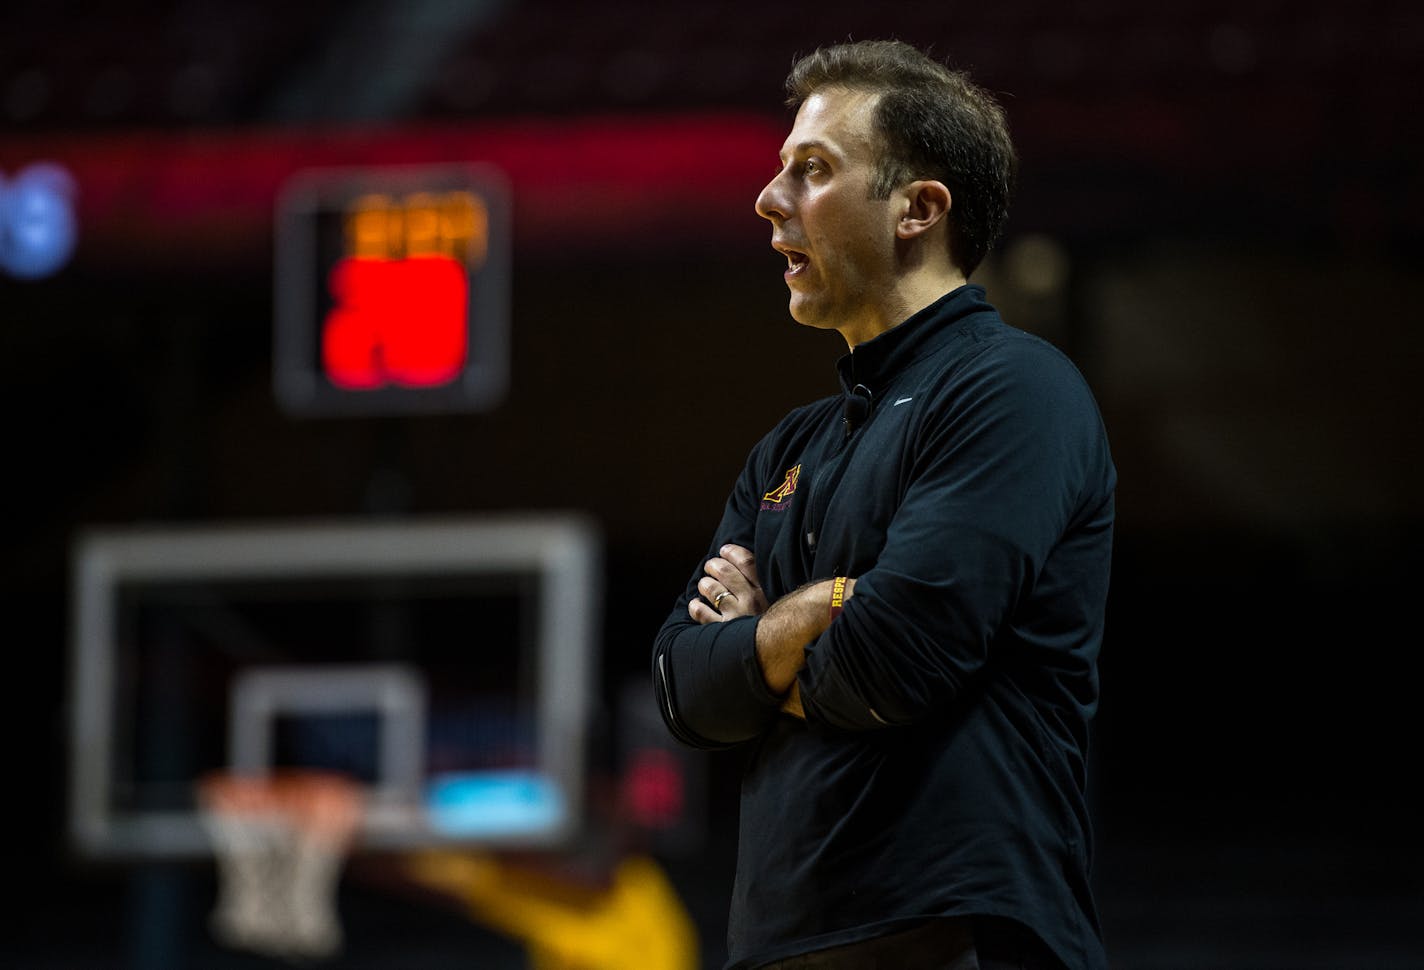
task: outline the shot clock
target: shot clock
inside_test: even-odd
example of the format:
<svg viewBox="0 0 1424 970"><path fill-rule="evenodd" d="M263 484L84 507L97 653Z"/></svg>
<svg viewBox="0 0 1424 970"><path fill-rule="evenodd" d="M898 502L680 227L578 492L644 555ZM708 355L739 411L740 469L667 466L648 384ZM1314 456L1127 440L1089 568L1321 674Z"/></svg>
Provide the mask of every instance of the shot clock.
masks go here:
<svg viewBox="0 0 1424 970"><path fill-rule="evenodd" d="M508 385L508 191L498 171L482 166L402 167L308 171L293 178L279 197L276 221L274 384L279 403L289 413L302 416L361 415L488 410L500 401Z"/></svg>

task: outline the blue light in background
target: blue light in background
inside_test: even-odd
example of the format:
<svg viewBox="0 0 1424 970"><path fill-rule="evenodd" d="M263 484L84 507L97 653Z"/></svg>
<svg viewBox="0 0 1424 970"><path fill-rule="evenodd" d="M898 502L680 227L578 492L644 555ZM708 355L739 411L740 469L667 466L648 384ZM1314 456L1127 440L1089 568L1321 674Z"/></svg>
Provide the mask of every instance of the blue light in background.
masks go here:
<svg viewBox="0 0 1424 970"><path fill-rule="evenodd" d="M9 182L0 177L0 268L20 279L38 279L57 273L70 259L77 241L78 229L74 211L76 184L69 172L60 165L49 163L37 163L24 168Z"/></svg>
<svg viewBox="0 0 1424 970"><path fill-rule="evenodd" d="M568 809L558 785L536 772L514 771L488 771L484 772L450 773L436 777L427 788L426 805L432 827L444 834L463 837L483 837L544 832L558 826L565 819Z"/></svg>

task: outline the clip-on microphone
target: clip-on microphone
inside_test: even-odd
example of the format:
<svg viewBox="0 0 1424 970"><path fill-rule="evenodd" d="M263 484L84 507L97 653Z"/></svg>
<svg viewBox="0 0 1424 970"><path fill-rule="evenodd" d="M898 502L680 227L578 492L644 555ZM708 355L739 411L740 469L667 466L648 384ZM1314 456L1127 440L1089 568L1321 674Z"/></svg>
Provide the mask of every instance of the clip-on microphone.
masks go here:
<svg viewBox="0 0 1424 970"><path fill-rule="evenodd" d="M846 398L844 404L843 418L846 436L854 432L869 416L871 409L873 395L869 388L862 384L856 384Z"/></svg>

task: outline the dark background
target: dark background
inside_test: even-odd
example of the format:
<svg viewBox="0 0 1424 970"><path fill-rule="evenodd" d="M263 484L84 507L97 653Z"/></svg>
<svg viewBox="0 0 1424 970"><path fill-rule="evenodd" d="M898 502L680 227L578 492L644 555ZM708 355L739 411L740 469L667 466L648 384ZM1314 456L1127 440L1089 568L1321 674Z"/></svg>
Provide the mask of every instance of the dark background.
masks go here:
<svg viewBox="0 0 1424 970"><path fill-rule="evenodd" d="M1416 692L1421 534L1420 390L1424 353L1417 302L1424 242L1424 13L1406 2L1143 5L1123 2L784 6L746 3L245 3L9 3L0 18L0 173L58 159L79 175L81 244L71 265L44 282L0 278L0 344L9 518L0 577L9 671L11 917L0 961L18 967L246 966L201 942L205 876L86 864L64 843L69 546L94 526L579 509L600 521L607 549L602 712L592 747L596 785L617 785L625 686L644 681L651 638L701 552L747 449L788 407L832 391L839 337L800 330L787 317L779 262L750 206L788 125L779 85L794 55L847 37L896 36L932 48L1001 95L1022 154L1022 185L1004 241L981 276L1010 321L1057 341L1081 366L1101 401L1120 471L1119 521L1093 779L1100 853L1095 878L1114 965L1134 968L1413 967L1424 965L1424 847L1418 830ZM306 162L445 161L485 135L535 144L514 166L511 390L487 413L311 419L283 414L272 395L272 187ZM706 966L719 966L735 824L736 753L694 758L706 774L705 825L662 839L600 814L581 854L652 847L697 919ZM517 947L427 899L355 887L345 899L353 966L519 966ZM673 127L685 157L622 164ZM765 132L765 169L738 143L696 132Z"/></svg>

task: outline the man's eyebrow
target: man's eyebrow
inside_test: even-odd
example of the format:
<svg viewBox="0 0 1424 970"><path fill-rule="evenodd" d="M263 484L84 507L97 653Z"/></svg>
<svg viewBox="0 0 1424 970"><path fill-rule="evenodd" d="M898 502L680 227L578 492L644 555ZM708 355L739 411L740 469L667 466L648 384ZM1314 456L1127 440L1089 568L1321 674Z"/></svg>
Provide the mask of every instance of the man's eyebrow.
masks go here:
<svg viewBox="0 0 1424 970"><path fill-rule="evenodd" d="M821 151L834 156L839 155L834 146L819 140L812 140L799 143L791 148L790 154L798 154L810 151ZM784 160L788 153L784 148L779 157Z"/></svg>

